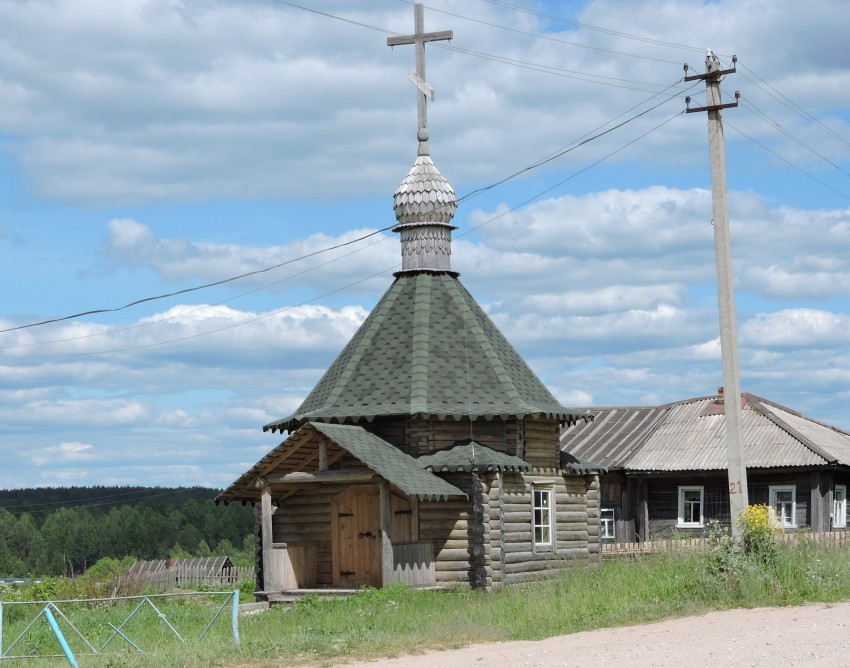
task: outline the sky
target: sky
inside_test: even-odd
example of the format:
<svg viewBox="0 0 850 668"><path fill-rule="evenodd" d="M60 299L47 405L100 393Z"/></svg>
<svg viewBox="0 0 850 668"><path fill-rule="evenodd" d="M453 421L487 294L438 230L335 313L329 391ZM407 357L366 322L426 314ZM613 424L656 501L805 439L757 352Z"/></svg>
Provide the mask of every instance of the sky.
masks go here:
<svg viewBox="0 0 850 668"><path fill-rule="evenodd" d="M416 92L407 77L415 62L412 46L386 47L387 36L413 33L413 6L398 0L44 0L0 4L0 488L81 485L226 486L282 440L261 427L294 411L390 284L401 263L391 197L416 157ZM589 0L566 3L531 0L432 0L425 5L426 31L454 30L454 40L427 45L427 80L436 93L428 108L431 156L462 199L455 218L452 268L559 400L568 407L651 405L713 394L722 383L706 113L683 113L705 104L705 84L682 77L705 72L706 48L736 70L720 83L726 103L740 90L740 106L723 111L742 389L848 431L850 423L850 52L845 48L850 2L744 0ZM41 324L86 311L104 312Z"/></svg>

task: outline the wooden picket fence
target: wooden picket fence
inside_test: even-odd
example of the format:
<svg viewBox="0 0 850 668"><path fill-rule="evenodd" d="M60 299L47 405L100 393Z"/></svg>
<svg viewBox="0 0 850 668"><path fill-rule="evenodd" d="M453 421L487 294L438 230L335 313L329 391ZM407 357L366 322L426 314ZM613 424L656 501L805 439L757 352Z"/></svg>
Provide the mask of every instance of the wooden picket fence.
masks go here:
<svg viewBox="0 0 850 668"><path fill-rule="evenodd" d="M176 566L171 568L131 575L138 583L152 590L163 592L175 589L188 589L204 586L226 588L234 588L240 584L254 579L254 567L226 567L213 572L202 567Z"/></svg>
<svg viewBox="0 0 850 668"><path fill-rule="evenodd" d="M706 551L712 546L708 538L702 537L691 537L628 543L602 543L602 557L632 556L651 553L688 552ZM813 533L807 532L790 532L777 534L776 540L789 543L805 542L836 547L850 547L850 532L841 531Z"/></svg>

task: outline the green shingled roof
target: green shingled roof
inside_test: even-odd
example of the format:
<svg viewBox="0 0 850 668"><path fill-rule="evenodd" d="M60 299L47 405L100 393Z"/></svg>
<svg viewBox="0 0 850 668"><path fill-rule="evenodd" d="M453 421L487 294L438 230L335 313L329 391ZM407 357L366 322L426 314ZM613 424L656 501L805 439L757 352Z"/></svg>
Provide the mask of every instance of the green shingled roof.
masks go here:
<svg viewBox="0 0 850 668"><path fill-rule="evenodd" d="M400 274L345 348L294 414L265 426L263 430L293 429L305 421L336 422L393 415L453 418L548 416L571 423L580 417L559 404L453 273L424 273Z"/></svg>
<svg viewBox="0 0 850 668"><path fill-rule="evenodd" d="M423 468L416 459L404 453L386 441L358 426L320 423L305 423L296 431L216 497L216 502L257 501L260 496L260 490L255 483L272 472L285 473L292 471L293 453L301 448L318 448L317 433L326 437L353 456L378 475L408 495L423 500L444 500L451 497L467 497L463 491ZM313 459L313 468L308 472L315 472L317 462Z"/></svg>
<svg viewBox="0 0 850 668"><path fill-rule="evenodd" d="M464 492L442 479L422 468L415 459L401 451L386 441L358 426L334 424L310 423L310 425L357 458L373 471L408 495L422 500L429 499L445 500L450 497L467 497Z"/></svg>
<svg viewBox="0 0 850 668"><path fill-rule="evenodd" d="M506 454L474 442L470 442L462 445L456 445L448 449L437 452L433 454L419 457L416 461L423 467L435 472L508 471L531 471L532 465L517 457Z"/></svg>

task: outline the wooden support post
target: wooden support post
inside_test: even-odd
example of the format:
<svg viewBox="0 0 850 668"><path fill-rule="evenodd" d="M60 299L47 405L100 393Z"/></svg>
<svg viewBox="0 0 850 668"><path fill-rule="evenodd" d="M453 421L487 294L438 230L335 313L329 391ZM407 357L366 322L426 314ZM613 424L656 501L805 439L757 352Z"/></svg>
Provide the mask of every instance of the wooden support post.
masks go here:
<svg viewBox="0 0 850 668"><path fill-rule="evenodd" d="M392 519L393 521L391 492L389 488L389 484L385 481L381 481L379 489L381 534L381 557L382 567L381 580L383 585L394 581L394 564L392 542Z"/></svg>
<svg viewBox="0 0 850 668"><path fill-rule="evenodd" d="M326 438L322 438L319 445L319 471L326 471L328 468L328 442Z"/></svg>
<svg viewBox="0 0 850 668"><path fill-rule="evenodd" d="M266 485L261 491L262 548L264 585L265 591L276 591L282 588L282 580L275 558L272 519L273 512L270 487Z"/></svg>

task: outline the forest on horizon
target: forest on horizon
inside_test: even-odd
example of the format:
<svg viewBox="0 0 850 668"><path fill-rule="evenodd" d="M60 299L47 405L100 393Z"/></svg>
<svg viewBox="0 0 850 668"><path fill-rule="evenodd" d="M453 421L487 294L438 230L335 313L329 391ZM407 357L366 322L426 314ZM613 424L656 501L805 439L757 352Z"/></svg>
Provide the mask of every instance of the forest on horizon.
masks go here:
<svg viewBox="0 0 850 668"><path fill-rule="evenodd" d="M16 577L79 574L102 558L160 559L168 555L175 557L225 555L242 562L253 560L254 511L251 506L214 504L214 499L220 490L200 487L183 488L94 486L90 487L58 487L0 490L0 577Z"/></svg>

